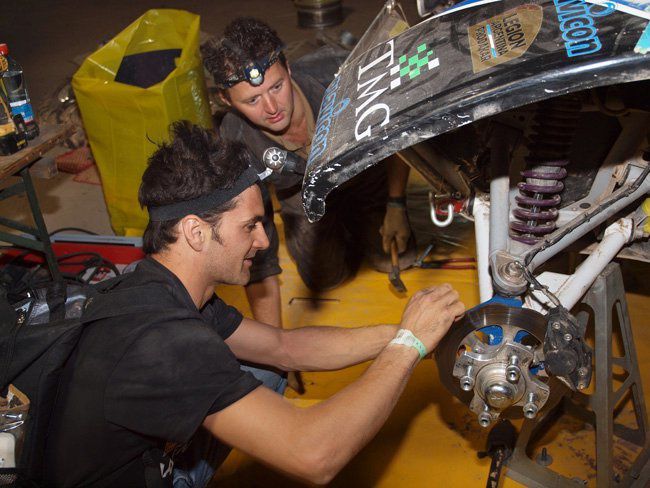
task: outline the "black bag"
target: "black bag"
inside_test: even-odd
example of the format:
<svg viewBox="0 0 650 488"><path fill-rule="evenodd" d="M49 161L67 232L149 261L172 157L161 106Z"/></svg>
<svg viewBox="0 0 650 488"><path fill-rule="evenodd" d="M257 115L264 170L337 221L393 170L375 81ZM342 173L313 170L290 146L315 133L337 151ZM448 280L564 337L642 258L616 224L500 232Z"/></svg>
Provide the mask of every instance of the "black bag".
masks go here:
<svg viewBox="0 0 650 488"><path fill-rule="evenodd" d="M93 285L68 285L66 292L62 292L60 286L53 286L37 291L37 296L14 305L10 310L5 296L4 306L0 295L0 395L6 399L10 383L29 398L29 412L24 438L16 441L16 468L0 469L0 485L23 486L38 486L37 481L43 478L43 454L52 412L58 393L62 372L68 360L72 357L86 325L98 320L132 313L158 311L167 307L150 286L129 287L114 289L127 274ZM95 299L106 292L111 295L110 300Z"/></svg>

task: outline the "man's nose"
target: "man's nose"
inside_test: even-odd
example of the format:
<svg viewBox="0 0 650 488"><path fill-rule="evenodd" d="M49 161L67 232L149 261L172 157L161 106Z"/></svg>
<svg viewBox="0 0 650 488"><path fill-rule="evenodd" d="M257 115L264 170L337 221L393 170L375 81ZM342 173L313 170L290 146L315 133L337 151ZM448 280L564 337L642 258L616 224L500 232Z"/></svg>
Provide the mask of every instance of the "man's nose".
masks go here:
<svg viewBox="0 0 650 488"><path fill-rule="evenodd" d="M270 114L274 114L278 111L278 106L276 101L274 97L270 95L268 95L263 98L265 111Z"/></svg>
<svg viewBox="0 0 650 488"><path fill-rule="evenodd" d="M263 226L261 224L256 231L254 245L258 250L263 250L269 247L270 242L266 233Z"/></svg>

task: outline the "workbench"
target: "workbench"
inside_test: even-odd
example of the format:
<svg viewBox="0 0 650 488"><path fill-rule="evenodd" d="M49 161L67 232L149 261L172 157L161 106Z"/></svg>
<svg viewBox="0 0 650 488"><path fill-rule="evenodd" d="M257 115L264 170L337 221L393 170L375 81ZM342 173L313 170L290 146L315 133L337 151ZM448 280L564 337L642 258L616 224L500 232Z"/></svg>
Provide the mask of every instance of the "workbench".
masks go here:
<svg viewBox="0 0 650 488"><path fill-rule="evenodd" d="M35 226L35 228L15 220L9 215L0 215L0 225L11 229L20 231L28 236L19 235L0 230L0 241L7 242L23 248L37 251L43 253L53 280L59 280L61 277L56 258L52 250L49 236L38 201L29 170L32 165L51 149L65 139L70 129L62 125L47 126L41 126L41 132L38 137L28 142L28 146L10 156L0 156L0 182L12 176L20 177L20 181L0 190L0 201L20 194L25 193L28 199Z"/></svg>

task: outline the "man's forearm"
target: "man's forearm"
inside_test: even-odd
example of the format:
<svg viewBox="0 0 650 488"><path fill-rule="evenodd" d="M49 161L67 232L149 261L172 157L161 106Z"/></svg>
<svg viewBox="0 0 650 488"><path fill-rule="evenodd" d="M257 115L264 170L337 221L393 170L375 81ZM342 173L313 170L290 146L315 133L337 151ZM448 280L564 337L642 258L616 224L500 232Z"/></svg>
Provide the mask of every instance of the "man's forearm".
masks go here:
<svg viewBox="0 0 650 488"><path fill-rule="evenodd" d="M295 440L301 449L313 449L318 453L322 471L328 474L325 480L334 475L375 436L390 414L403 391L418 360L418 354L415 349L403 346L390 346L385 349L359 379L329 399L302 412L304 424L299 437Z"/></svg>
<svg viewBox="0 0 650 488"><path fill-rule="evenodd" d="M330 370L342 368L375 358L395 335L398 327L394 325L378 325L358 328L326 327L305 327L282 332L282 350L286 363L282 365L287 370L310 371Z"/></svg>
<svg viewBox="0 0 650 488"><path fill-rule="evenodd" d="M410 171L410 167L401 160L395 155L387 159L386 165L387 173L388 197L404 197Z"/></svg>
<svg viewBox="0 0 650 488"><path fill-rule="evenodd" d="M315 483L325 484L374 436L390 413L403 390L417 361L418 353L412 348L401 346L389 346L377 358L362 377L326 401L308 408L301 408L291 404L285 399L263 387L258 388L234 404L206 418L204 426L223 441L283 471Z"/></svg>

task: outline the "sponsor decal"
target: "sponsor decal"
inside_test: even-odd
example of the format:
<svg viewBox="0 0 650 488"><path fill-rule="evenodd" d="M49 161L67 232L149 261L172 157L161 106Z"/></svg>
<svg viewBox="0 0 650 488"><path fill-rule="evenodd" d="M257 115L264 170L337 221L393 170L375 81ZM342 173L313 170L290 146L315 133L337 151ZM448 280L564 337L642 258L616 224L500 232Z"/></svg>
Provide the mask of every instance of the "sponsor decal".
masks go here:
<svg viewBox="0 0 650 488"><path fill-rule="evenodd" d="M543 17L543 8L537 5L527 4L512 9L469 27L468 32L474 74L517 58L524 54L535 39L540 29Z"/></svg>
<svg viewBox="0 0 650 488"><path fill-rule="evenodd" d="M390 106L382 101L382 95L387 91L395 89L427 72L436 69L440 64L433 48L425 43L420 43L413 52L396 57L394 47L394 38L383 44L383 51L368 64L356 67L357 81L357 98L356 98L354 135L357 142L371 136L373 129L384 126L390 121ZM327 150L330 139L331 126L336 119L350 104L350 98L340 98L338 93L342 76L338 76L326 90L320 109L309 157L308 164L320 157Z"/></svg>
<svg viewBox="0 0 650 488"><path fill-rule="evenodd" d="M366 65L358 67L357 78L357 105L355 109L355 115L356 121L354 131L355 139L359 141L371 136L374 127L382 127L389 123L391 109L388 104L379 101L384 92L398 88L405 82L415 79L425 72L430 71L438 67L440 63L433 48L425 43L421 43L415 48L415 52L401 55L395 63L394 40L392 39L384 44L384 53Z"/></svg>
<svg viewBox="0 0 650 488"><path fill-rule="evenodd" d="M645 28L636 45L634 49L634 53L645 54L650 53L650 22Z"/></svg>
<svg viewBox="0 0 650 488"><path fill-rule="evenodd" d="M341 77L337 76L327 89L322 100L311 148L308 160L308 165L313 160L319 157L328 148L329 135L332 122L342 111L346 109L350 101L348 97L341 100L337 99Z"/></svg>
<svg viewBox="0 0 650 488"><path fill-rule="evenodd" d="M394 66L390 69L390 75L393 77L390 82L390 88L394 89L400 86L403 78L413 79L419 76L425 70L431 70L439 66L439 60L435 55L433 49L427 49L427 45L424 43L418 46L415 54L409 57L405 55L400 56L398 64Z"/></svg>
<svg viewBox="0 0 650 488"><path fill-rule="evenodd" d="M574 57L586 55L598 52L603 47L598 35L595 18L607 16L616 10L613 2L606 2L602 4L590 4L582 0L553 0L555 5L563 41L568 57Z"/></svg>
<svg viewBox="0 0 650 488"><path fill-rule="evenodd" d="M588 3L603 5L611 5L618 11L646 19L650 21L650 0L619 0L615 1L611 0L587 0Z"/></svg>

